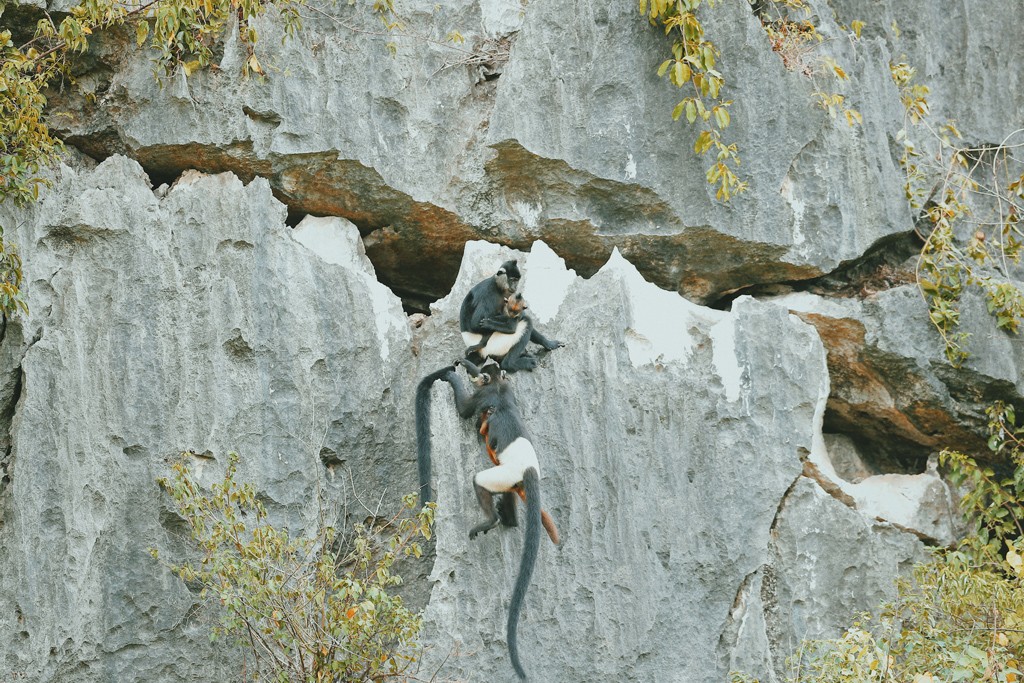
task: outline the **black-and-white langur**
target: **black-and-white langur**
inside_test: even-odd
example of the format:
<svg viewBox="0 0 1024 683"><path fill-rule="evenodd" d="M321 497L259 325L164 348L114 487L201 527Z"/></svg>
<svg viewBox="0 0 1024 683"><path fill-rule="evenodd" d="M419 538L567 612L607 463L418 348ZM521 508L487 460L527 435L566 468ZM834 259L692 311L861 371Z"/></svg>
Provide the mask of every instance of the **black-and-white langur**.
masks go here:
<svg viewBox="0 0 1024 683"><path fill-rule="evenodd" d="M430 482L432 471L432 448L430 422L431 400L431 390L435 381L442 380L451 384L458 381L454 365L449 365L429 374L420 381L416 391L415 414L419 484L419 503L421 507L427 503L433 501L433 492ZM515 495L500 496L499 505L499 513L502 524L509 527L517 526L515 503ZM474 383L488 381L489 377L470 364L474 371Z"/></svg>
<svg viewBox="0 0 1024 683"><path fill-rule="evenodd" d="M477 362L473 358L484 359L491 357L503 358L522 337L529 322L523 315L528 307L526 302L521 293L515 292L505 298L502 310L501 317L511 321L516 321L515 331L511 334L499 334L492 330L481 333L462 332L463 338L467 345L465 357L472 362ZM469 344L470 340L479 337L475 344Z"/></svg>
<svg viewBox="0 0 1024 683"><path fill-rule="evenodd" d="M476 389L471 394L457 374L451 373L447 378L454 391L457 411L462 418L481 417L481 430L486 433L488 451L493 450L498 464L474 475L474 486L479 504L486 519L468 532L472 540L504 521L503 513L495 511L494 495L503 495L514 502L514 493L519 486L525 491L526 523L523 553L510 604L507 625L507 638L511 662L520 679L527 677L518 657L517 634L519 616L538 553L542 518L539 464L536 451L521 416L505 372L491 359L479 368L467 361L459 361L475 379Z"/></svg>
<svg viewBox="0 0 1024 683"><path fill-rule="evenodd" d="M460 311L460 329L467 348L466 358L472 361L482 361L489 357L500 361L501 368L509 372L535 369L538 359L526 349L531 341L550 351L565 345L561 342L547 338L539 331L528 313L526 304L521 295L515 291L521 278L516 259L504 262L495 275L476 284L464 298Z"/></svg>
<svg viewBox="0 0 1024 683"><path fill-rule="evenodd" d="M418 449L418 462L420 506L433 500L433 491L430 484L432 469L432 447L430 427L431 391L434 382L441 380L451 383L452 379L455 374L455 364L442 368L424 377L417 387L415 409L416 432ZM488 456L495 465L499 464L495 444L490 437L490 411L484 411L478 417L478 432ZM503 526L518 527L514 496L502 494L499 498L499 517ZM469 361L456 361L466 367L474 384L478 386L491 380L491 375L483 372ZM559 534L556 525L546 510L541 509L542 523L552 542L557 545L559 541ZM526 498L525 490L521 485L516 487L513 492L525 502Z"/></svg>
<svg viewBox="0 0 1024 683"><path fill-rule="evenodd" d="M463 300L460 311L460 331L484 333L490 328L482 326L484 319L494 316L500 315L504 307L505 299L517 289L521 276L516 260L510 260L503 263L494 275L474 285Z"/></svg>
<svg viewBox="0 0 1024 683"><path fill-rule="evenodd" d="M490 437L489 410L480 414L478 421L478 432L485 447L487 454L494 465L500 465L496 448ZM547 532L552 543L559 544L559 534L556 526L547 511L542 508L541 513L542 524ZM520 484L513 488L513 492L519 496L525 503L526 499L526 493L524 487ZM506 526L516 526L513 508L512 513L512 525L503 520ZM501 503L499 503L499 516L501 516ZM501 494L504 496L509 494Z"/></svg>

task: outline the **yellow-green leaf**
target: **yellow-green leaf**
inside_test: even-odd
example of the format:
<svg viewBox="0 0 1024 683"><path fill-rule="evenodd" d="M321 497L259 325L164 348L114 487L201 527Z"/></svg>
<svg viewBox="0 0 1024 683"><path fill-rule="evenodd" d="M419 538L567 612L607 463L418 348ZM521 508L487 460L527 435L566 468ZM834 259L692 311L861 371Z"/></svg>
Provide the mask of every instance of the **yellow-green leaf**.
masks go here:
<svg viewBox="0 0 1024 683"><path fill-rule="evenodd" d="M723 107L715 107L713 110L715 119L718 126L721 130L729 126L730 120L730 116L727 110Z"/></svg>
<svg viewBox="0 0 1024 683"><path fill-rule="evenodd" d="M686 100L686 116L689 123L694 123L696 119L697 114L696 103L692 100Z"/></svg>
<svg viewBox="0 0 1024 683"><path fill-rule="evenodd" d="M683 79L683 71L684 63L681 61L676 61L673 66L671 81L677 86L682 86L685 82Z"/></svg>
<svg viewBox="0 0 1024 683"><path fill-rule="evenodd" d="M250 69L257 74L264 75L264 71L254 53L249 58L247 63Z"/></svg>

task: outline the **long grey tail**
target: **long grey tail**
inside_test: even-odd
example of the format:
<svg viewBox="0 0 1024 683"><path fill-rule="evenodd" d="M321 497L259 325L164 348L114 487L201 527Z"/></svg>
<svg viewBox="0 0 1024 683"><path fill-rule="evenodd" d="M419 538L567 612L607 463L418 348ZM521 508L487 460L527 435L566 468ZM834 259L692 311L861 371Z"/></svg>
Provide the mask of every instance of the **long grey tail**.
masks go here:
<svg viewBox="0 0 1024 683"><path fill-rule="evenodd" d="M454 366L447 366L424 377L417 386L416 394L415 413L418 459L420 506L433 500L432 490L430 484L432 465L431 459L432 453L430 421L431 403L431 390L435 381L439 379L445 379L448 374L454 370Z"/></svg>
<svg viewBox="0 0 1024 683"><path fill-rule="evenodd" d="M524 471L523 482L526 495L526 524L524 546L518 574L511 599L507 625L507 639L511 662L520 680L526 680L526 674L519 660L517 641L518 622L522 606L534 568L539 549L541 529L541 495L537 468L530 467Z"/></svg>

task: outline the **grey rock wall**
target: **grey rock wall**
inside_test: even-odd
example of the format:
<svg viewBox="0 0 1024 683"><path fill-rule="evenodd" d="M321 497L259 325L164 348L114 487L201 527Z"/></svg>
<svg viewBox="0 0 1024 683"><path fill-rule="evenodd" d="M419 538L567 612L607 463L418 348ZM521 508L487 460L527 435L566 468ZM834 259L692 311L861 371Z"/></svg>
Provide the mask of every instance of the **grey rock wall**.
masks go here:
<svg viewBox="0 0 1024 683"><path fill-rule="evenodd" d="M271 75L266 79L239 80L245 49L233 34L225 42L219 69L155 83L151 60L114 41L101 42L95 58L104 66L83 77L79 90L55 94L56 126L79 148L98 159L119 151L138 159L153 176L172 178L187 168L265 177L293 214L342 215L358 225L381 278L409 302L421 308L450 289L466 239L494 239L521 249L541 237L586 276L596 271L616 247L656 284L706 302L748 285L811 278L853 261L880 240L912 228L892 145L905 119L888 63L906 58L933 92L928 100L937 117L954 118L970 142L999 143L1022 118L1024 103L1014 70L1023 20L1012 7L974 1L940 13L910 3L814 2L812 15L826 41L805 59L811 69L820 55L837 58L851 78L844 84L786 69L746 1L731 0L702 15L709 35L719 47L733 122L726 139L739 145L750 191L727 206L714 201L703 175L710 162L691 153L698 131L667 116L682 93L654 75L670 44L627 3L598 7L582 2L492 0L442 3L413 0L401 4L406 34L383 39L365 8L342 4L304 13L305 29L289 42L271 20L261 21L258 54ZM864 118L857 128L832 119L814 104L814 91L843 93ZM867 23L862 39L854 42L842 28L858 17ZM467 38L462 46L445 45L444 36L455 28Z"/></svg>
<svg viewBox="0 0 1024 683"><path fill-rule="evenodd" d="M951 368L944 355L942 340L929 325L909 325L908 321L927 319L927 306L915 283L882 290L865 298L834 299L806 293L789 294L772 299L814 324L828 348L833 380L829 401L831 428L856 433L860 441L886 456L879 459L892 468L911 462L923 463L928 453L947 447L976 452L986 452L985 408L995 400L1012 401L1020 396L1024 381L1020 371L1023 361L1017 337L995 327L980 293L967 290L961 301L962 329L970 334L966 344L970 354L961 370Z"/></svg>
<svg viewBox="0 0 1024 683"><path fill-rule="evenodd" d="M170 554L183 552L182 530L154 482L179 450L192 449L207 482L219 475L229 449L242 453L241 477L256 482L278 520L300 529L316 518L315 492L323 489L349 522L361 519L359 502L392 505L416 484L411 398L417 378L458 355L457 308L465 291L511 253L486 242L470 243L454 290L413 335L395 296L376 282L354 227L339 219L309 219L290 231L266 181L191 173L155 192L137 163L115 156L95 169L62 167L56 191L23 213L3 212L26 259L32 315L3 340L22 376L1 503L2 665L37 681L224 680L240 672L240 654L225 643L206 642L213 613L145 551L153 545ZM822 446L821 422L829 385L824 350L815 330L778 305L740 298L729 313L700 307L650 284L618 253L590 280L578 277L542 242L522 258L528 299L546 331L569 344L545 357L537 371L513 379L543 461L545 504L561 527L563 544L544 545L521 625L522 657L536 680L718 681L740 663L765 676L784 655L778 638L823 633L890 590L895 571L923 547L914 536L888 528L892 544L855 563L873 525L802 476L802 460ZM424 669L444 680L481 680L479 672L508 672L504 617L522 539L517 531L493 532L470 544L466 533L477 517L470 478L483 463L471 426L458 420L444 384L434 387L433 433L439 509L434 563L409 591L426 610ZM828 589L816 594L816 620L808 624L789 588L770 595L757 586L768 572L780 587L805 586L807 552L794 512L808 495L855 522L850 530L832 520L813 557L825 582L849 565L873 567L835 601Z"/></svg>
<svg viewBox="0 0 1024 683"><path fill-rule="evenodd" d="M746 0L724 0L701 16L721 55L748 192L727 206L716 202L692 149L696 131L669 119L680 93L654 75L670 45L627 4L499 0L400 3L407 35L392 36L394 56L365 8L340 4L304 11L305 30L287 42L272 17L258 22L266 79L239 77L245 46L228 34L218 69L155 82L152 64L127 35L98 35L74 85L50 94L54 124L71 150L41 202L26 209L0 204L0 224L24 258L31 315L6 321L0 346L0 674L48 682L234 680L242 669L241 651L207 639L214 613L145 552L183 553L182 529L155 483L179 451L194 450L205 481L216 480L231 449L242 454L241 477L256 482L275 518L299 531L315 521L321 492L348 524L379 504L392 510L415 483L412 394L418 378L458 356L457 308L468 288L513 254L524 264L526 296L546 332L569 343L513 381L543 461L545 504L562 528L562 546L543 545L519 633L524 662L536 681L722 682L731 668L781 682L787 655L801 638L836 635L853 613L874 607L927 545L953 542L957 528L950 492L928 458L944 445L984 454L984 405L1022 397L1020 340L994 329L981 301L967 296L963 317L974 354L963 371L948 367L905 258L916 249L894 142L904 116L888 63L904 58L917 67L936 118L954 118L970 143L1000 142L1024 120L1019 70L1023 19L1016 7L971 0L936 11L926 3L815 0L811 5L828 54L851 75L839 88L865 120L853 129L812 105L815 82L782 66ZM407 597L425 612L423 679L475 681L510 678L503 621L522 541L516 530L466 538L477 516L469 480L483 462L472 427L457 419L444 385L436 385L432 418L439 511L433 555L408 569ZM3 19L31 25L42 1L4 10ZM856 18L866 21L862 40L852 41L843 28ZM452 28L467 37L460 49L443 45Z"/></svg>
<svg viewBox="0 0 1024 683"><path fill-rule="evenodd" d="M386 458L369 467L369 453L377 446L410 434L394 373L407 358L410 334L399 304L360 261L359 241L337 220L292 231L284 225L284 211L262 179L245 186L233 176L188 174L167 192L154 193L137 162L114 156L94 171L61 168L60 190L31 209L15 238L27 260L31 314L20 334L6 334L5 348L20 351L20 395L10 433L12 447L0 499L4 509L0 556L3 571L2 626L6 641L0 667L35 680L223 680L239 672L236 654L209 645L209 614L196 612L197 598L145 552L148 546L180 548L180 528L154 483L182 449L217 455L216 471L229 449L244 454L241 477L257 480L270 508L299 528L316 518L312 492L328 486L337 502L389 489L407 468ZM320 450L328 449L348 466L324 468ZM324 244L305 246L298 241L316 230L327 233Z"/></svg>

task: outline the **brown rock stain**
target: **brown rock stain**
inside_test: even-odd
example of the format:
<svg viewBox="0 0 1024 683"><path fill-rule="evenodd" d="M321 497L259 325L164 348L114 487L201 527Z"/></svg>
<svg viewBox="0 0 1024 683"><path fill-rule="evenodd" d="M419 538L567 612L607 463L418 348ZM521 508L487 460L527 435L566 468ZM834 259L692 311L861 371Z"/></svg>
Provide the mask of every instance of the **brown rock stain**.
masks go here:
<svg viewBox="0 0 1024 683"><path fill-rule="evenodd" d="M923 378L915 375L903 364L901 372L893 372L892 362L882 366L879 353L866 345L864 325L857 320L833 318L818 314L793 311L801 318L815 327L826 349L831 388L825 426L827 430L849 433L862 442L869 442L888 452L896 462L904 466L915 465L932 451L947 447L974 450L979 446L979 437L960 424L957 419L934 400L928 398L932 393ZM883 469L894 469L893 464L879 463Z"/></svg>

